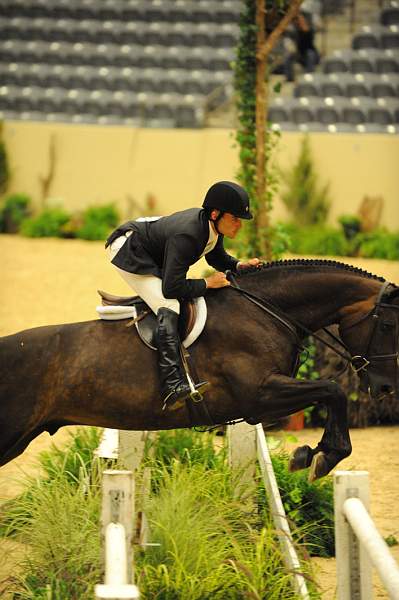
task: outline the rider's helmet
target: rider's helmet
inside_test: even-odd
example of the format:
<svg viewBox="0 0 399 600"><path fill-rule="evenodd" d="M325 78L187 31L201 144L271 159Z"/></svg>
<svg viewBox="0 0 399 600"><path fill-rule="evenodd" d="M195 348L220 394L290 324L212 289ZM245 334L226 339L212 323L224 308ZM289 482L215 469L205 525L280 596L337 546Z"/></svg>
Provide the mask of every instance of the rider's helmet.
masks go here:
<svg viewBox="0 0 399 600"><path fill-rule="evenodd" d="M218 209L223 213L227 212L242 219L253 219L252 215L249 209L249 198L247 192L239 185L233 182L227 181L221 181L212 185L207 192L202 206L209 212L213 209Z"/></svg>

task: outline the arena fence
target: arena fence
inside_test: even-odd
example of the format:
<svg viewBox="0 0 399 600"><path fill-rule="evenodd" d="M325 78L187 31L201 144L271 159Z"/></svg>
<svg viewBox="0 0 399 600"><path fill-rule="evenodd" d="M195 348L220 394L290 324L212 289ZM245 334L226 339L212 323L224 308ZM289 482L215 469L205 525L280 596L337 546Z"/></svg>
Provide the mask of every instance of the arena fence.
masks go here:
<svg viewBox="0 0 399 600"><path fill-rule="evenodd" d="M132 471L106 470L103 474L103 493L101 519L101 525L103 541L105 570L105 583L94 586L96 599L128 599L132 600L140 597L138 588L129 582L133 581L133 541L135 520L134 503L134 480Z"/></svg>
<svg viewBox="0 0 399 600"><path fill-rule="evenodd" d="M336 546L337 578L337 600L372 600L373 596L372 585L372 566L375 568L391 600L399 600L399 567L384 540L378 531L368 512L369 504L369 477L367 471L336 471L334 475L335 538Z"/></svg>
<svg viewBox="0 0 399 600"><path fill-rule="evenodd" d="M304 600L309 600L309 594L304 577L301 572L301 565L295 549L288 521L277 484L265 435L262 425L258 423L255 427L246 423L241 423L228 427L230 464L232 468L238 468L242 472L241 481L246 485L250 480L254 481L256 459L258 460L269 502L270 509L277 532L287 571L293 574L293 585L298 596Z"/></svg>

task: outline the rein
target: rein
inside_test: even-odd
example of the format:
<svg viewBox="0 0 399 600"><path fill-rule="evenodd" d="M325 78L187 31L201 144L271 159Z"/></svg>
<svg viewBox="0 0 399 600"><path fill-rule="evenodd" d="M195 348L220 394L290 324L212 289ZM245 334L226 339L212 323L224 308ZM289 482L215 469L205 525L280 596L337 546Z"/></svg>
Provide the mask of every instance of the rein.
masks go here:
<svg viewBox="0 0 399 600"><path fill-rule="evenodd" d="M271 303L256 295L241 288L238 284L232 271L226 271L226 277L231 283L231 288L238 292L254 304L271 316L279 321L295 338L297 347L304 351L305 349L299 336L296 329L301 330L308 335L310 335L329 348L346 361L345 369L350 364L353 370L357 373L362 370L366 369L372 359L378 358L382 359L391 358L396 355L383 355L372 357L368 360L365 356L361 355L352 356L347 347L338 337L333 334L326 328L321 329L344 349L345 353L338 349L330 343L298 321L285 313L281 309L276 307ZM378 309L380 306L393 308L399 308L388 304L381 303L381 299L390 283L385 281L380 291L374 308L368 313L360 318L358 322L366 318L371 314L378 319ZM376 323L375 324L370 334L367 346L366 355L370 346ZM359 365L355 365L360 361L362 361Z"/></svg>

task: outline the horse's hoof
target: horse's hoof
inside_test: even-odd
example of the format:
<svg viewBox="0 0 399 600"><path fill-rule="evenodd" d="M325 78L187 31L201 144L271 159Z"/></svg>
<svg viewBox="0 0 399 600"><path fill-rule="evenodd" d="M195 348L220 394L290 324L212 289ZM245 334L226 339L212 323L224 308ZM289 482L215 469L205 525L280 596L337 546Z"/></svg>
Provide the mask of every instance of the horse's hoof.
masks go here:
<svg viewBox="0 0 399 600"><path fill-rule="evenodd" d="M308 479L310 483L328 474L331 469L328 464L326 455L322 451L314 456L312 461Z"/></svg>
<svg viewBox="0 0 399 600"><path fill-rule="evenodd" d="M313 452L311 448L307 445L300 447L296 448L290 458L289 463L289 471L292 472L296 471L301 470L310 466L312 462L313 456Z"/></svg>

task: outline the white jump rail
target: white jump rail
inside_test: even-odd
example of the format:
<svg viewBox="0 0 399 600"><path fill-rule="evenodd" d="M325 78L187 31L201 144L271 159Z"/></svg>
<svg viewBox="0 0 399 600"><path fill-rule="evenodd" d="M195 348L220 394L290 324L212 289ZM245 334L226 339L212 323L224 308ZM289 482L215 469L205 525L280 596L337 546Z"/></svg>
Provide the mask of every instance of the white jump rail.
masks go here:
<svg viewBox="0 0 399 600"><path fill-rule="evenodd" d="M133 578L133 546L134 524L134 480L132 471L106 470L103 474L103 495L101 519L104 542L105 574L105 583L95 585L95 598L100 599L112 599L117 600L128 599L132 600L140 597L139 590L133 583L129 583Z"/></svg>
<svg viewBox="0 0 399 600"><path fill-rule="evenodd" d="M369 484L368 471L335 471L334 478L335 540L336 544L337 582L337 600L372 600L373 596L372 583L372 573L371 564L376 570L391 600L399 600L399 567L392 555L387 545L378 531L368 512L369 504Z"/></svg>
<svg viewBox="0 0 399 600"><path fill-rule="evenodd" d="M309 600L310 598L305 579L301 573L302 569L293 542L289 525L276 480L264 431L261 424L254 426L244 423L228 427L230 464L234 468L238 468L243 472L244 483L253 481L255 473L254 466L257 457L260 465L274 523L282 550L284 562L288 572L292 573L294 588L299 597L304 600Z"/></svg>
<svg viewBox="0 0 399 600"><path fill-rule="evenodd" d="M305 600L309 600L309 595L304 577L301 573L302 568L294 546L289 525L281 498L276 479L265 435L262 424L256 424L257 451L258 459L261 468L263 479L268 496L272 515L282 549L285 563L288 570L293 573L294 587L299 596Z"/></svg>

